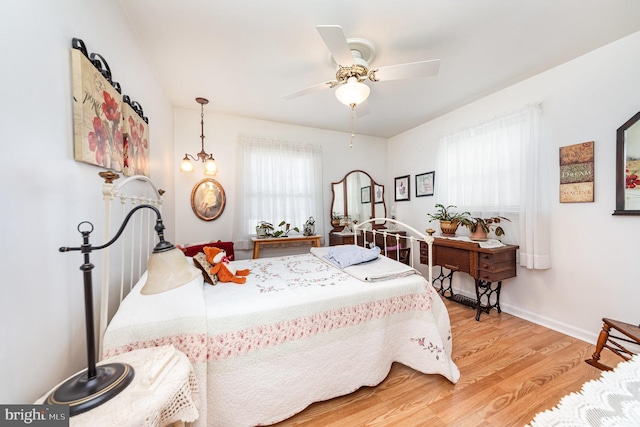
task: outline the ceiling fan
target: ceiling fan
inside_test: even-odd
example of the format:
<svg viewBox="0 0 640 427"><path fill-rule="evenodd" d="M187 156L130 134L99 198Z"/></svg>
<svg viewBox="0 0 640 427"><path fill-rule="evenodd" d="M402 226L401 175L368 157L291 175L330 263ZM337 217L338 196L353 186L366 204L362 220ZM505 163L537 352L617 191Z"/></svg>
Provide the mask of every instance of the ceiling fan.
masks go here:
<svg viewBox="0 0 640 427"><path fill-rule="evenodd" d="M431 76L438 74L440 63L439 59L400 64L375 68L370 67L376 54L375 46L369 40L358 38L346 39L341 27L337 25L320 25L316 27L337 66L336 79L317 84L285 95L281 98L288 100L329 88L336 88L336 96L339 101L353 109L366 100L370 92L369 86L363 83L366 79L372 82L386 81Z"/></svg>

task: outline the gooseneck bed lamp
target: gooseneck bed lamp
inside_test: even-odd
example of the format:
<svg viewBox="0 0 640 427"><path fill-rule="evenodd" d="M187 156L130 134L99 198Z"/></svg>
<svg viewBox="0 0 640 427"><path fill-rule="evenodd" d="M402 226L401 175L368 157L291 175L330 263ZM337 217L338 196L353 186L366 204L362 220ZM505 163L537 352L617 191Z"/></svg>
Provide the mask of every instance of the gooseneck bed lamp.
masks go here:
<svg viewBox="0 0 640 427"><path fill-rule="evenodd" d="M218 168L213 155L206 152L204 148L204 139L205 139L203 127L204 119L203 106L209 102L206 98L197 97L196 100L201 106L201 151L194 156L186 153L182 161L180 169L181 172L194 172L194 167L190 160L198 161L199 160L203 162L205 166L204 174L213 176L216 175Z"/></svg>
<svg viewBox="0 0 640 427"><path fill-rule="evenodd" d="M60 247L59 252L80 251L84 256L84 263L79 267L83 274L87 350L88 368L65 381L50 393L45 402L49 404L61 404L69 406L71 416L78 415L104 403L124 390L131 382L134 377L134 370L130 365L122 363L107 363L96 367L96 347L95 343L92 286L92 271L94 266L90 261L90 253L95 250L99 250L109 247L120 237L131 217L136 211L146 208L151 209L156 213L157 219L154 227L159 239L148 262L147 281L141 291L142 294L154 294L179 287L195 279L200 273L194 266L190 265L183 253L171 243L164 240L164 227L160 212L155 206L144 204L135 207L128 213L113 239L101 246L92 246L89 241L89 237L94 228L90 222L86 221L81 222L76 229L82 234L83 242L80 247Z"/></svg>

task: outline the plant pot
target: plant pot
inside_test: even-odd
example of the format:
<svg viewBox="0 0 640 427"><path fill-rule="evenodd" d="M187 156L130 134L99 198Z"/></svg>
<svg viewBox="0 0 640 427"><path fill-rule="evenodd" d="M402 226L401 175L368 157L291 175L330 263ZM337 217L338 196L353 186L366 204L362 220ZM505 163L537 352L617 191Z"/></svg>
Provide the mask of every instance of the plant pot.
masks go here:
<svg viewBox="0 0 640 427"><path fill-rule="evenodd" d="M262 239L267 237L267 229L263 228L256 227L256 231L257 237L258 238Z"/></svg>
<svg viewBox="0 0 640 427"><path fill-rule="evenodd" d="M475 231L470 231L470 239L476 241L484 241L488 240L488 233L480 226L478 226Z"/></svg>
<svg viewBox="0 0 640 427"><path fill-rule="evenodd" d="M310 236L315 235L315 225L313 224L308 224L310 225L305 225L303 231L304 229L303 234L305 236Z"/></svg>
<svg viewBox="0 0 640 427"><path fill-rule="evenodd" d="M336 227L340 226L341 222L341 219L332 219L331 221L331 225L334 227Z"/></svg>
<svg viewBox="0 0 640 427"><path fill-rule="evenodd" d="M460 223L457 221L440 221L440 223L441 235L445 237L455 237L457 229Z"/></svg>

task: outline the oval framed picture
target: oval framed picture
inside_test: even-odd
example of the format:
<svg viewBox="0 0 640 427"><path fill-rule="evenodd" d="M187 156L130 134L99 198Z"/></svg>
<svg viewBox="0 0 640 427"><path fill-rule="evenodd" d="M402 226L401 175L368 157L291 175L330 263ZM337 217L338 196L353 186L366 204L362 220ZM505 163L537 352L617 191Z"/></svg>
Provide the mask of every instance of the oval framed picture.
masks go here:
<svg viewBox="0 0 640 427"><path fill-rule="evenodd" d="M198 218L205 221L210 221L214 220L220 216L225 208L226 198L223 187L216 180L209 178L205 178L196 184L193 189L191 195L191 204L193 211Z"/></svg>

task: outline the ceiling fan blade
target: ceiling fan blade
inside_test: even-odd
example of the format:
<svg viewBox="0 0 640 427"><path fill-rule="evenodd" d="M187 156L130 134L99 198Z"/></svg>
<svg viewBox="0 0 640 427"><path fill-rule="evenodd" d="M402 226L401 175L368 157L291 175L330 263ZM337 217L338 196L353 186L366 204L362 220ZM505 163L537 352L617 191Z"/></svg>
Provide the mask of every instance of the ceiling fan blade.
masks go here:
<svg viewBox="0 0 640 427"><path fill-rule="evenodd" d="M375 73L375 77L379 80L384 81L424 77L437 75L439 71L441 61L438 59L431 60L380 67Z"/></svg>
<svg viewBox="0 0 640 427"><path fill-rule="evenodd" d="M298 97L317 92L326 88L330 88L330 82L324 82L293 92L282 96L282 99L287 100L293 99Z"/></svg>
<svg viewBox="0 0 640 427"><path fill-rule="evenodd" d="M318 25L316 28L334 59L338 65L346 66L350 66L354 65L354 60L345 36L341 27L337 25Z"/></svg>
<svg viewBox="0 0 640 427"><path fill-rule="evenodd" d="M355 113L357 118L360 118L369 114L370 114L370 105L367 99L365 101L359 104L355 107Z"/></svg>

